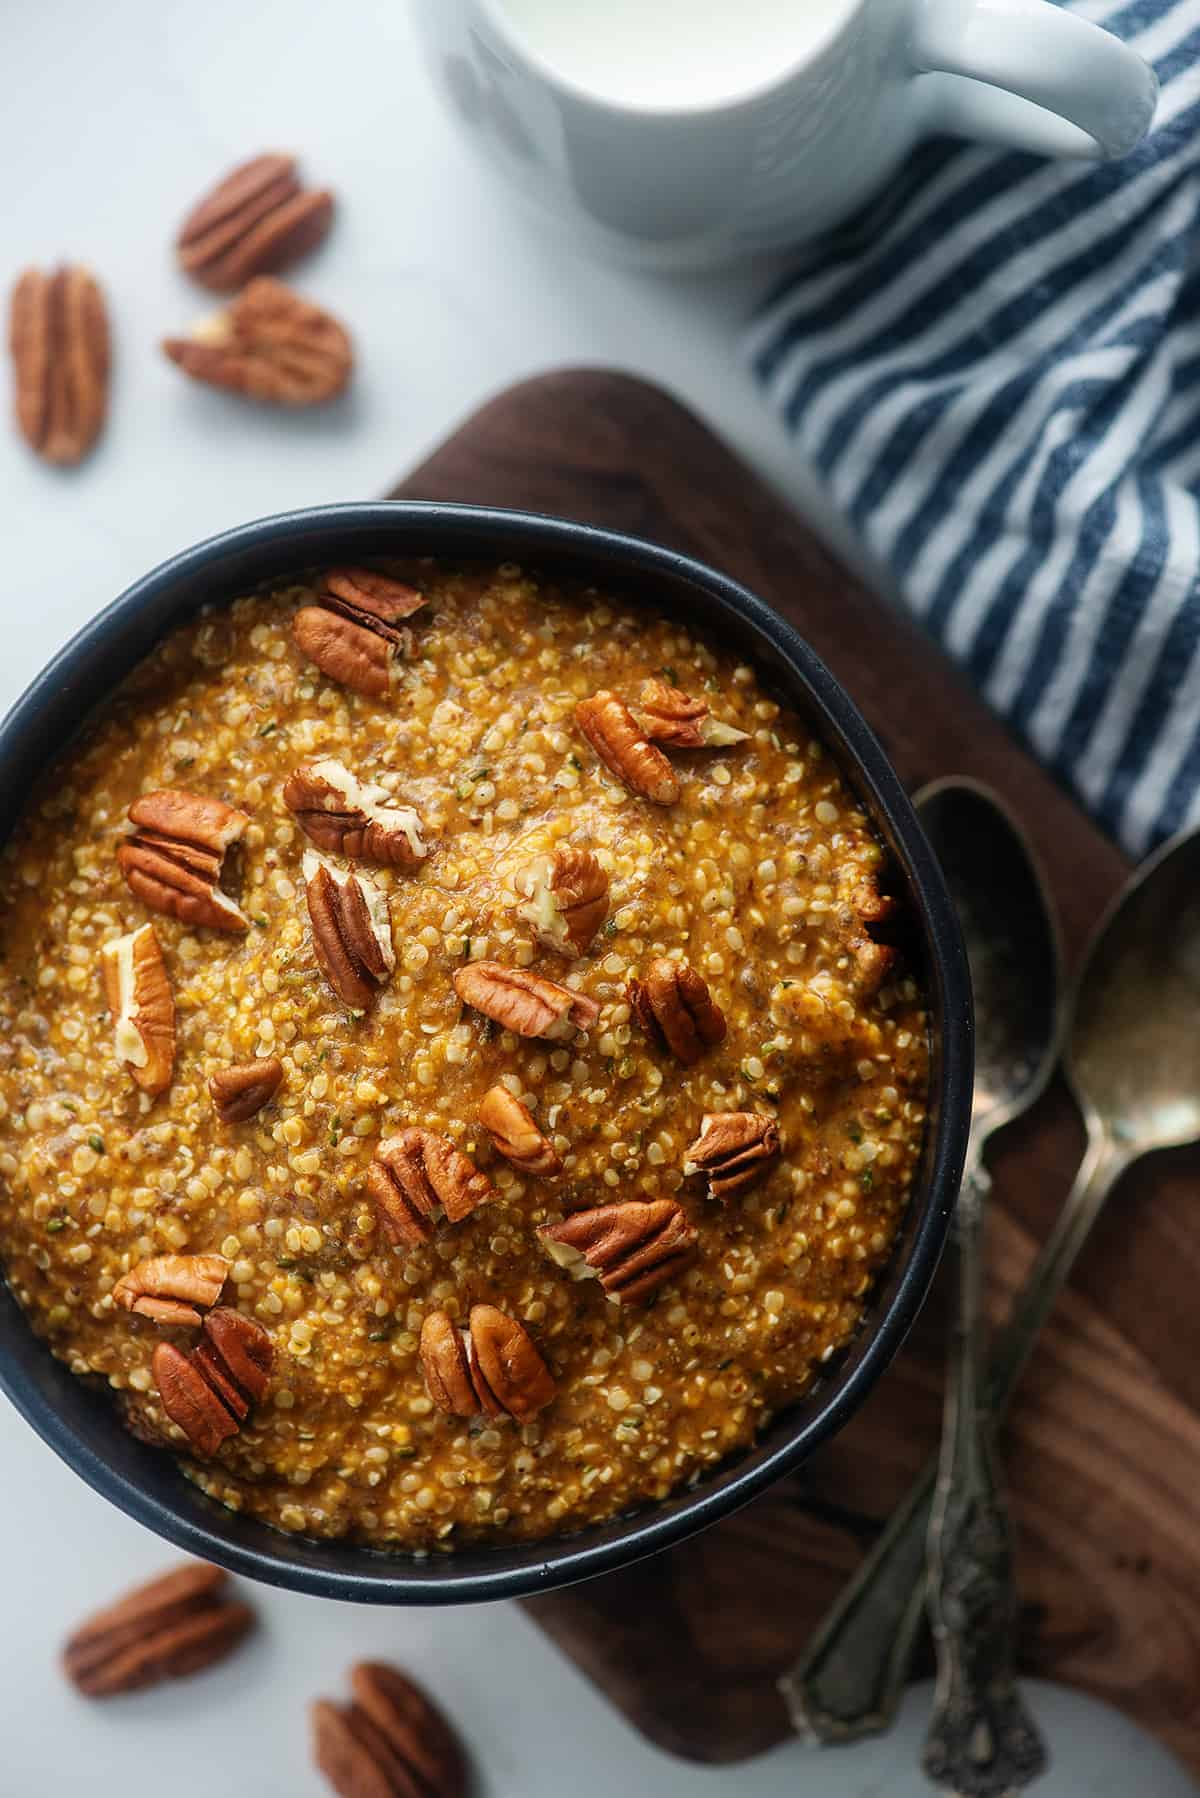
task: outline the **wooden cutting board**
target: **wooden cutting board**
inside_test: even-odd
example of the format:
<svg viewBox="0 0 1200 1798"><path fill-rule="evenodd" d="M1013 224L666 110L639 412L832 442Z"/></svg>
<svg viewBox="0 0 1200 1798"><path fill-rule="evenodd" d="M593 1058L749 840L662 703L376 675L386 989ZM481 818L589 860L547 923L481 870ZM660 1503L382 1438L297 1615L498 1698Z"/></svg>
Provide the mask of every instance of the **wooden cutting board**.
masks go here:
<svg viewBox="0 0 1200 1798"><path fill-rule="evenodd" d="M1162 1159L1120 1187L1028 1372L1003 1443L1018 1522L1026 1668L1110 1700L1164 1739L1200 1773L1200 1162L1192 1153ZM492 400L396 489L396 496L517 506L627 530L694 554L742 581L792 619L855 697L911 789L942 773L969 773L996 786L1032 833L1051 877L1071 964L1127 869L1119 853L1020 748L916 627L853 579L747 467L666 393L614 372L567 370L530 381ZM852 1425L806 1469L720 1527L632 1570L528 1602L528 1613L658 1746L701 1762L731 1762L760 1752L789 1733L776 1682L937 1440L941 1391L942 1301L936 1292L903 1352ZM1082 1148L1081 1127L1061 1087L1004 1139L993 1160L997 1199L990 1243L997 1309L1025 1270L1067 1190Z"/></svg>

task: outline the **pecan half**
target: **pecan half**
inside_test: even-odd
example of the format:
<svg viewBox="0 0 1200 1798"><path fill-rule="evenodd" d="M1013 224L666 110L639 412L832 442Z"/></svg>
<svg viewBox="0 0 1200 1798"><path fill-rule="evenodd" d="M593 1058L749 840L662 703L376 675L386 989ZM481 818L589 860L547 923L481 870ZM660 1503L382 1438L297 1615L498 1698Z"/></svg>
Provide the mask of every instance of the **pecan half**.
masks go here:
<svg viewBox="0 0 1200 1798"><path fill-rule="evenodd" d="M656 1041L667 1046L684 1065L693 1065L707 1049L724 1039L727 1027L723 1013L712 999L706 981L686 963L659 956L647 965L643 979L631 979L626 986L630 1006L645 1031Z"/></svg>
<svg viewBox="0 0 1200 1798"><path fill-rule="evenodd" d="M540 941L563 954L583 955L602 925L608 913L609 880L606 873L592 852L568 846L557 850L548 869L536 871L528 902L519 909L519 915L532 923Z"/></svg>
<svg viewBox="0 0 1200 1798"><path fill-rule="evenodd" d="M353 1703L344 1707L325 1700L315 1700L310 1709L314 1761L340 1798L466 1798L469 1780L464 1753L448 1722L423 1689L390 1664L363 1661L350 1670Z"/></svg>
<svg viewBox="0 0 1200 1798"><path fill-rule="evenodd" d="M535 1176L552 1177L562 1172L562 1163L553 1146L538 1127L529 1109L502 1085L497 1084L487 1092L479 1103L478 1116L502 1156L522 1171Z"/></svg>
<svg viewBox="0 0 1200 1798"><path fill-rule="evenodd" d="M598 1278L605 1292L618 1303L639 1303L689 1265L696 1251L697 1235L680 1206L672 1199L660 1199L647 1202L628 1201L574 1212L556 1224L540 1227L538 1234L553 1259L576 1279Z"/></svg>
<svg viewBox="0 0 1200 1798"><path fill-rule="evenodd" d="M445 1312L432 1313L425 1319L420 1340L421 1363L429 1395L441 1410L458 1416L511 1416L523 1422L547 1406L556 1395L556 1383L522 1324L488 1304L477 1304L471 1308L468 1330L460 1330Z"/></svg>
<svg viewBox="0 0 1200 1798"><path fill-rule="evenodd" d="M167 338L162 345L166 355L190 377L264 403L299 408L327 402L342 392L351 376L354 358L350 337L337 319L268 275L252 280L226 310L195 328L190 338Z"/></svg>
<svg viewBox="0 0 1200 1798"><path fill-rule="evenodd" d="M111 1293L114 1302L133 1312L163 1324L198 1326L201 1322L199 1307L207 1310L216 1304L228 1275L231 1263L218 1253L186 1255L169 1254L143 1260L118 1280Z"/></svg>
<svg viewBox="0 0 1200 1798"><path fill-rule="evenodd" d="M93 446L105 422L110 364L109 328L103 295L93 276L82 267L67 265L48 275L31 268L18 277L11 296L9 341L14 370L17 425L25 441L42 459L57 465L76 465Z"/></svg>
<svg viewBox="0 0 1200 1798"><path fill-rule="evenodd" d="M353 1010L365 1010L394 971L395 961L387 894L364 874L336 869L315 852L306 851L302 863L314 950L328 982L339 999Z"/></svg>
<svg viewBox="0 0 1200 1798"><path fill-rule="evenodd" d="M160 1343L153 1353L152 1369L165 1413L186 1434L194 1453L209 1457L239 1429L253 1403L260 1402L267 1392L273 1356L270 1338L257 1323L226 1307L210 1312L203 1325L204 1340L188 1355L168 1343Z"/></svg>
<svg viewBox="0 0 1200 1798"><path fill-rule="evenodd" d="M330 571L324 578L324 588L316 604L299 609L293 621L293 636L302 653L330 678L370 698L384 698L388 692L397 660L411 651L412 633L401 628L402 622L425 604L425 596L405 583L368 569L350 567Z"/></svg>
<svg viewBox="0 0 1200 1798"><path fill-rule="evenodd" d="M693 698L677 687L659 678L650 678L643 685L635 715L647 738L678 748L717 748L730 746L747 739L748 733L712 717L706 701Z"/></svg>
<svg viewBox="0 0 1200 1798"><path fill-rule="evenodd" d="M255 276L278 272L319 246L332 222L333 196L328 190L303 190L294 156L270 152L256 157L234 169L188 213L177 239L178 258L183 271L214 292L238 289Z"/></svg>
<svg viewBox="0 0 1200 1798"><path fill-rule="evenodd" d="M383 786L361 781L336 758L323 758L296 768L283 787L283 798L307 836L324 851L351 859L412 869L430 853L421 836L421 819L413 809L397 804Z"/></svg>
<svg viewBox="0 0 1200 1798"><path fill-rule="evenodd" d="M710 1197L723 1202L746 1191L763 1178L780 1154L780 1135L774 1120L749 1112L730 1112L703 1115L700 1135L686 1150L687 1171L699 1170L707 1175Z"/></svg>
<svg viewBox="0 0 1200 1798"><path fill-rule="evenodd" d="M283 1079L283 1067L279 1057L270 1057L221 1069L209 1080L209 1090L216 1113L222 1122L228 1124L246 1121L255 1115L272 1099Z"/></svg>
<svg viewBox="0 0 1200 1798"><path fill-rule="evenodd" d="M153 1097L168 1088L172 1080L175 1054L175 1008L170 979L153 926L147 924L102 946L101 963L107 1002L115 1023L115 1052L118 1060L128 1064L136 1084Z"/></svg>
<svg viewBox="0 0 1200 1798"><path fill-rule="evenodd" d="M489 1179L446 1136L414 1125L381 1143L367 1173L367 1187L382 1226L393 1244L415 1246L429 1239L440 1216L457 1223L497 1195Z"/></svg>
<svg viewBox="0 0 1200 1798"><path fill-rule="evenodd" d="M599 1016L600 1007L589 997L522 968L509 967L494 961L480 960L457 971L452 981L461 1000L518 1035L556 1040L568 1039L578 1030L588 1030Z"/></svg>
<svg viewBox="0 0 1200 1798"><path fill-rule="evenodd" d="M679 798L679 783L665 755L645 737L629 709L613 692L603 690L576 705L575 716L578 726L604 764L635 793L660 805L671 805Z"/></svg>
<svg viewBox="0 0 1200 1798"><path fill-rule="evenodd" d="M136 832L118 846L117 860L130 890L148 907L175 917L189 925L240 933L247 929L249 923L235 902L218 887L228 849L240 840L250 821L248 815L218 800L179 789L161 789L142 796L129 807L128 816Z"/></svg>
<svg viewBox="0 0 1200 1798"><path fill-rule="evenodd" d="M61 1659L66 1675L81 1693L90 1698L108 1698L200 1672L222 1661L251 1629L255 1617L249 1606L225 1596L228 1576L223 1570L195 1560L130 1591L126 1596L87 1619L66 1641Z"/></svg>
<svg viewBox="0 0 1200 1798"><path fill-rule="evenodd" d="M876 994L899 960L899 952L895 944L877 940L873 932L891 922L899 908L894 897L880 892L875 874L868 874L857 881L839 912L838 921L852 966L850 985L859 997L868 998Z"/></svg>

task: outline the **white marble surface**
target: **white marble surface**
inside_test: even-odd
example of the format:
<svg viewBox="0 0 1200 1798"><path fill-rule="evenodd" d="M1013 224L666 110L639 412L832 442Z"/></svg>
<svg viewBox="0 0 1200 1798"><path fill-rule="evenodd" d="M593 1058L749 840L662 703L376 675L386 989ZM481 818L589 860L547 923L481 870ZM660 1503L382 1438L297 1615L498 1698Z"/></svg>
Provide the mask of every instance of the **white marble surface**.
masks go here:
<svg viewBox="0 0 1200 1798"><path fill-rule="evenodd" d="M672 386L802 504L805 482L731 350L761 276L750 271L674 285L564 257L553 239L502 205L455 140L424 82L400 0L344 0L335 8L260 1L44 0L0 7L0 163L7 177L0 221L0 282L27 262L67 256L88 261L106 282L116 323L116 370L111 423L99 452L77 473L46 471L0 431L0 500L8 629L0 669L0 705L7 704L70 631L158 559L217 529L285 507L376 494L486 396L523 375L566 363L605 363L639 371ZM738 1791L740 1798L908 1798L927 1789L912 1769L928 1694L916 1694L895 1736L857 1750L814 1757L794 1745L737 1771L699 1771L647 1749L513 1608L384 1614L263 1591L261 1635L243 1658L202 1682L103 1707L75 1700L56 1675L55 1652L65 1629L90 1607L170 1560L170 1551L89 1493L7 1408L0 1410L0 1551L7 1625L0 1632L2 1798L103 1793L288 1798L321 1790L304 1752L303 1702L337 1691L345 1664L363 1654L392 1656L419 1670L444 1696L479 1756L487 1798L595 1798L612 1790L658 1798ZM335 234L297 283L347 316L361 347L361 379L345 404L313 417L272 417L188 385L156 352L157 339L207 309L205 298L173 272L167 246L182 209L224 166L257 149L294 146L342 198ZM1069 1694L1042 1688L1036 1700L1055 1744L1056 1772L1040 1788L1048 1798L1173 1797L1195 1786L1118 1717Z"/></svg>

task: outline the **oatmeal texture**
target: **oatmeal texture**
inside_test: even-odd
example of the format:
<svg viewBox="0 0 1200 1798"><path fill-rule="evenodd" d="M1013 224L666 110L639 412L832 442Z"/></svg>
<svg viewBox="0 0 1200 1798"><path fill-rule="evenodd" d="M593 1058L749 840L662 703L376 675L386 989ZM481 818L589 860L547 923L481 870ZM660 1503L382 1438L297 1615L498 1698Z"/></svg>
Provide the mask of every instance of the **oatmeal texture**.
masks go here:
<svg viewBox="0 0 1200 1798"><path fill-rule="evenodd" d="M139 1436L174 1447L204 1490L285 1530L428 1552L466 1540L548 1536L663 1497L740 1447L851 1338L907 1203L924 1133L928 1022L921 992L895 949L883 853L829 755L739 661L675 623L589 589L566 590L509 564L485 572L417 562L391 568L422 595L380 696L323 675L294 640L292 618L320 599L320 577L213 609L173 635L132 675L42 784L0 862L0 1255L33 1327L74 1372L106 1380ZM317 852L282 791L300 766L334 761L379 800L416 814L424 854L402 867L317 858L386 897L395 960L360 1008L338 999L314 943L303 861ZM204 1255L229 1263L222 1302L269 1335L270 1389L207 1460L165 1412L151 1364L163 1342L194 1359L199 1332L132 1311L114 1292L148 1258ZM221 866L221 888L249 922L243 935L150 910L121 875L131 804L163 788L221 801L250 819ZM479 1306L548 1369L554 1397L468 1418L437 1408L421 1362L422 1329L462 1332ZM168 1089L152 1095L118 1056L101 950L151 922L174 993L176 1056ZM443 1137L484 1176L459 1222L442 1210L405 1233L384 1229L367 1177L378 1148L412 1129ZM589 1208L666 1200L671 1243L691 1243L640 1302L614 1303L568 1241L592 1241ZM473 1002L487 984L453 979L481 963L532 972L581 996L547 1038L514 1034ZM579 727L575 708L598 693L614 695L673 776L651 799L620 775L621 751ZM252 1116L213 1103L229 1070L277 1060L282 1078ZM582 1227L542 1236L577 1213Z"/></svg>

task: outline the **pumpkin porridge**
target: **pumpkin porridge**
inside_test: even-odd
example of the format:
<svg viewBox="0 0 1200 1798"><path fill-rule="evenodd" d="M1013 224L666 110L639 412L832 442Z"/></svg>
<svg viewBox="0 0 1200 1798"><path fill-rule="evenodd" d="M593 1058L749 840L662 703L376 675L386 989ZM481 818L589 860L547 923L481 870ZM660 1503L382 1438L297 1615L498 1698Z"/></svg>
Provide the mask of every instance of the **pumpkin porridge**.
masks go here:
<svg viewBox="0 0 1200 1798"><path fill-rule="evenodd" d="M540 1538L663 1497L751 1439L853 1334L907 1204L923 1139L928 1064L925 1004L899 949L883 853L830 757L742 664L673 621L506 566L487 572L422 563L336 570L208 612L172 635L130 676L43 783L0 860L0 1256L34 1328L74 1372L106 1380L136 1434L179 1451L189 1476L218 1499L287 1530L421 1550L482 1538Z"/></svg>

